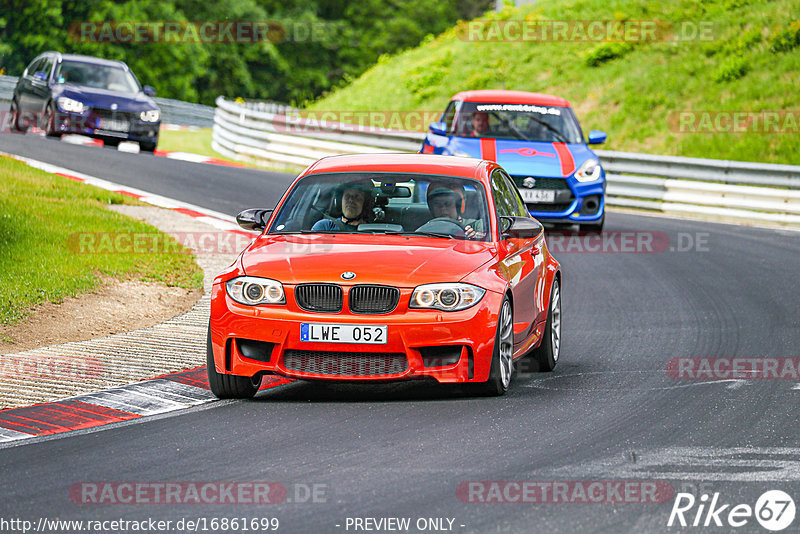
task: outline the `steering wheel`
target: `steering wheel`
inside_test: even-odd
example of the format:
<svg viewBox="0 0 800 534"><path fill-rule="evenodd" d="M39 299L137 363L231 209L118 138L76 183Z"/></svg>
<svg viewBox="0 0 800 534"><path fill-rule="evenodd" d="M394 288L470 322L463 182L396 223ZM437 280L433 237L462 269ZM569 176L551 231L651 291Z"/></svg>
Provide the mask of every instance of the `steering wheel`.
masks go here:
<svg viewBox="0 0 800 534"><path fill-rule="evenodd" d="M430 220L418 228L417 231L427 232L425 231L454 235L465 235L466 231L465 224L462 222L450 217L439 217ZM449 224L458 228L456 229L447 227Z"/></svg>

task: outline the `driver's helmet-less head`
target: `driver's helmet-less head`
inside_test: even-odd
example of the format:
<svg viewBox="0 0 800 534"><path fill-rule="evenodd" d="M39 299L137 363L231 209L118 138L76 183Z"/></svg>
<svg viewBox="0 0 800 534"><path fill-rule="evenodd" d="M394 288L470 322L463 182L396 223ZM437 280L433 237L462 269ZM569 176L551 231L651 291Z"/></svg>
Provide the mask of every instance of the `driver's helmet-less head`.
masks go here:
<svg viewBox="0 0 800 534"><path fill-rule="evenodd" d="M343 208L343 198L345 193L349 190L361 191L364 195L364 200L360 214L350 219L354 220L361 219L369 220L373 213L373 205L374 201L373 196L374 187L370 178L361 180L345 183L338 186L336 192L336 200L340 210Z"/></svg>
<svg viewBox="0 0 800 534"><path fill-rule="evenodd" d="M462 214L464 211L464 204L465 194L462 186L455 184L444 184L434 182L429 185L427 192L427 203L430 209L432 209L432 201L436 198L454 198L457 213Z"/></svg>

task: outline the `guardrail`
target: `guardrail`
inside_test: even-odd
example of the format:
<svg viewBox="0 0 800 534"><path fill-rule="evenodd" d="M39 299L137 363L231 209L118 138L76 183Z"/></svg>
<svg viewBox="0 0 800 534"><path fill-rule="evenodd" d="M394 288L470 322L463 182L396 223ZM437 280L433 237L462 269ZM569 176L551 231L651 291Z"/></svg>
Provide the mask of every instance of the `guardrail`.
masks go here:
<svg viewBox="0 0 800 534"><path fill-rule="evenodd" d="M611 151L595 150L607 174L607 205L649 210L671 214L694 216L701 215L733 220L782 225L800 225L800 166L652 155ZM366 132L356 125L327 122L308 123L290 112L298 110L274 104L235 103L219 96L215 115L212 146L217 151L229 158L286 167L299 170L324 156L344 153L417 152L426 133L370 129Z"/></svg>
<svg viewBox="0 0 800 534"><path fill-rule="evenodd" d="M162 123L167 124L173 124L187 126L212 127L214 123L214 116L215 108L210 106L185 102L171 99L156 97L155 100L162 112ZM10 76L0 76L0 101L10 102L17 83L18 78Z"/></svg>

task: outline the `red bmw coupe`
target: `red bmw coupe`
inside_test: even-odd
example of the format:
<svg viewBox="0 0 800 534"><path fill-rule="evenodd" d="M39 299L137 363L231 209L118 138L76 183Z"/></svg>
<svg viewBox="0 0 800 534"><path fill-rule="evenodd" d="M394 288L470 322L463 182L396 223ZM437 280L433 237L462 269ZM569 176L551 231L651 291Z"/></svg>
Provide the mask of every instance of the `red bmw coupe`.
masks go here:
<svg viewBox="0 0 800 534"><path fill-rule="evenodd" d="M219 398L252 398L264 374L307 380L378 381L428 378L443 383L467 383L484 394L501 395L507 392L516 361L527 357L542 371L551 371L558 361L561 341L561 266L547 251L542 225L530 217L511 177L496 163L482 160L413 154L374 154L327 157L316 162L303 172L289 188L274 210L250 209L236 217L243 228L263 230L230 267L214 278L207 349L209 385Z"/></svg>

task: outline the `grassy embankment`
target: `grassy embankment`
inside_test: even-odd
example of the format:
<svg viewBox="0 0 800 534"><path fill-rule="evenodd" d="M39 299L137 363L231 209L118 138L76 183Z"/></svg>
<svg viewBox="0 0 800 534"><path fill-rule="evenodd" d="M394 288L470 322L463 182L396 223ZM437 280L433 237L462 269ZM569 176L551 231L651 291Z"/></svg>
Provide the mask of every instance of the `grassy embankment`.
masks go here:
<svg viewBox="0 0 800 534"><path fill-rule="evenodd" d="M735 0L648 2L629 0L553 0L533 6L486 14L484 32L488 32L496 20L558 21L593 20L641 21L668 21L691 37L691 30L699 30L695 38L641 42L492 42L464 39L469 30L463 26L425 40L420 47L382 59L364 75L308 106L316 110L404 110L441 111L454 93L468 89L514 89L556 94L570 100L585 130L602 129L610 134L604 149L749 161L800 164L800 16L796 0ZM681 130L678 112L722 112L721 129L729 128L730 112L792 111L776 124L787 133L688 133ZM703 123L704 115L696 113L692 123L683 123L690 129Z"/></svg>
<svg viewBox="0 0 800 534"><path fill-rule="evenodd" d="M49 174L8 158L0 157L0 324L12 324L25 317L32 306L47 301L55 302L96 288L104 277L161 282L167 285L195 288L202 288L202 272L190 254L176 243L167 249L178 253L149 253L125 252L125 247L96 248L91 250L116 250L109 253L78 253L76 237L82 234L104 232L115 234L161 234L161 239L169 237L151 226L105 209L107 204L138 204L134 199Z"/></svg>

